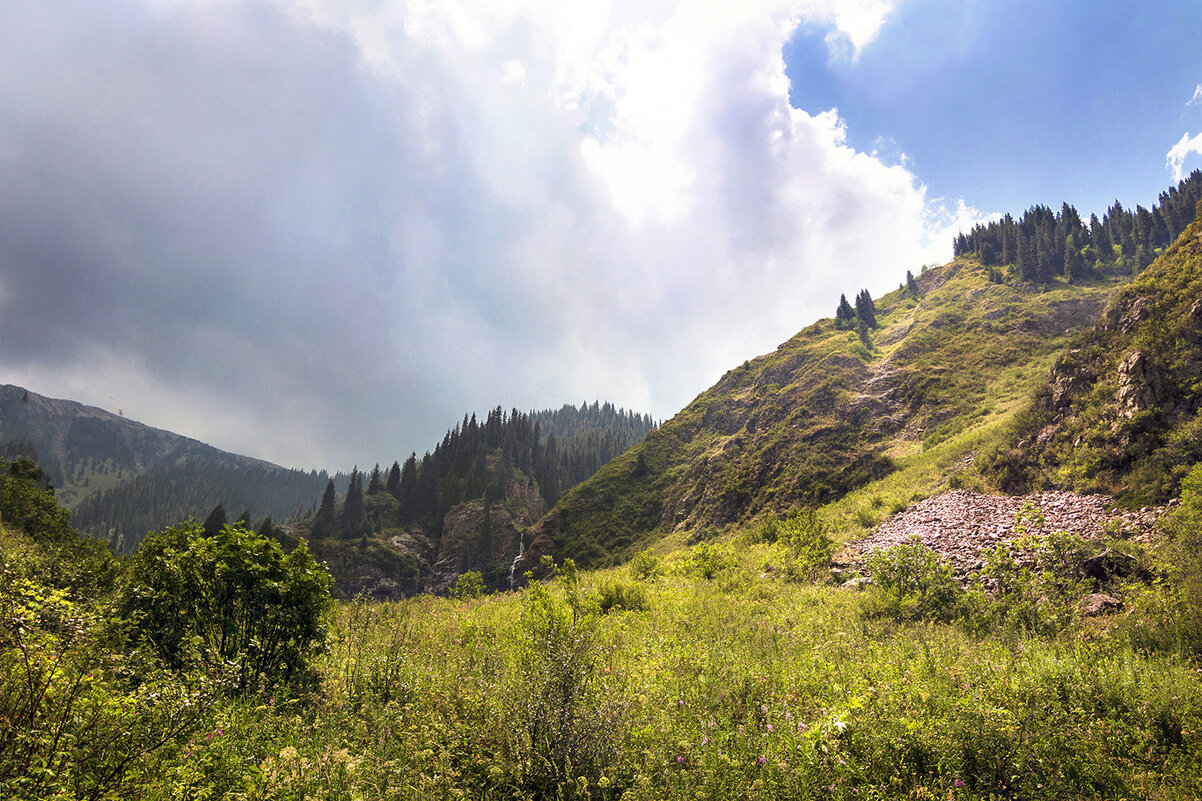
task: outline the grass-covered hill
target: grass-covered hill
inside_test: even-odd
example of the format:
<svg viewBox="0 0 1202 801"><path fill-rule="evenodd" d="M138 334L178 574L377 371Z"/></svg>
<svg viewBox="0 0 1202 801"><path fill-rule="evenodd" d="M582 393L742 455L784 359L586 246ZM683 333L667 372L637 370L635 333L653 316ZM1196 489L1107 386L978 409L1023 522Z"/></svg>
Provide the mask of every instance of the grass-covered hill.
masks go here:
<svg viewBox="0 0 1202 801"><path fill-rule="evenodd" d="M139 423L123 416L68 400L48 398L15 385L0 385L0 441L7 458L31 458L46 472L61 503L73 512L73 525L89 535L112 543L125 553L135 549L147 532L189 517L203 518L219 502L236 513L249 509L258 518L269 514L278 520L293 516L314 503L329 479L325 473L291 470L268 462L223 451L196 440Z"/></svg>
<svg viewBox="0 0 1202 801"><path fill-rule="evenodd" d="M1173 496L1181 476L1202 456L1202 426L1198 413L1202 391L1202 289L1200 283L1199 224L1168 200L1197 196L1202 176L1194 174L1149 214L1176 238L1168 248L1139 237L1138 215L1114 210L1107 218L1127 234L1122 245L1093 240L1069 206L1059 217L1044 208L1042 233L1053 242L1063 228L1065 246L1089 263L1033 284L1020 263L1000 263L992 249L973 250L965 240L955 261L924 272L875 302L875 326L856 327L850 304L810 326L772 352L735 368L639 445L566 495L534 531L535 549L598 565L620 561L653 542L703 539L735 523L841 502L829 510L866 527L911 499L952 483L970 482L998 491L1056 487L1116 493L1131 504ZM871 484L880 486L869 509L848 493ZM1132 260L1126 250L1137 247L1155 262Z"/></svg>
<svg viewBox="0 0 1202 801"><path fill-rule="evenodd" d="M695 538L752 518L831 503L856 488L889 475L953 438L1006 420L1026 401L1063 348L1094 321L1122 279L1098 275L1078 285L1060 282L1046 288L997 279L997 271L964 257L917 276L912 289L901 288L875 301L878 328L861 337L857 331L837 328L832 319L818 321L770 353L739 365L641 443L567 494L536 530L540 547L594 565L624 558L658 538L674 534Z"/></svg>

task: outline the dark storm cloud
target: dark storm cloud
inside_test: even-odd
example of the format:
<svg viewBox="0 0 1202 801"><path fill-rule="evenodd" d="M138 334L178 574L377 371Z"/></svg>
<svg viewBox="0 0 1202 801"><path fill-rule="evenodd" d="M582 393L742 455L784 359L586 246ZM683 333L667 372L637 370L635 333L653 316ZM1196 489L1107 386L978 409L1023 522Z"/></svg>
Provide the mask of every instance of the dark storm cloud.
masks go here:
<svg viewBox="0 0 1202 801"><path fill-rule="evenodd" d="M889 275L916 248L925 202L912 176L845 148L837 120L789 110L779 55L790 11L772 8L699 28L697 16L662 8L649 18L666 33L646 39L625 17L504 5L372 3L361 9L314 1L15 4L0 30L0 338L5 376L36 391L102 405L226 448L300 466L350 467L430 448L464 412L494 407L538 408L601 398L666 417L731 365L773 346L825 308L839 277L829 266L835 252ZM879 219L871 242L857 235L856 220ZM663 91L645 103L647 85Z"/></svg>

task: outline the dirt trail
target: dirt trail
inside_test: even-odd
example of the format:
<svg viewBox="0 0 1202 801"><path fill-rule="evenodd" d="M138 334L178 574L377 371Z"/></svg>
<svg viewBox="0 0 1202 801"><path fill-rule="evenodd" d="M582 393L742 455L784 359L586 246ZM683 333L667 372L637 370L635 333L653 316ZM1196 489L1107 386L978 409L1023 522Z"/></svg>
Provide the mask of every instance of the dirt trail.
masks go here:
<svg viewBox="0 0 1202 801"><path fill-rule="evenodd" d="M1109 497L1093 495L1080 495L1068 492L1046 492L1025 496L994 496L963 490L953 490L924 500L887 519L862 540L848 544L837 560L846 564L860 564L873 550L905 542L915 536L951 564L955 573L961 576L980 566L980 550L1013 538L1016 515L1028 500L1042 512L1045 521L1041 529L1033 529L1031 533L1065 531L1087 538L1118 536L1146 541L1165 507L1146 507L1138 511L1115 510Z"/></svg>

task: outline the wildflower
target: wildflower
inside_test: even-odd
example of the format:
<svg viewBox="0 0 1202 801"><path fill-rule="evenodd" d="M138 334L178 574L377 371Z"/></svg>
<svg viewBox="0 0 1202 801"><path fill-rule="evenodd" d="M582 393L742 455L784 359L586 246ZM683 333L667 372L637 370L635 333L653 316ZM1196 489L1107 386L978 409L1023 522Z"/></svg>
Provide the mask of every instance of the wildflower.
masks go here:
<svg viewBox="0 0 1202 801"><path fill-rule="evenodd" d="M758 764L762 767L766 765L766 758L764 755L760 755L758 759Z"/></svg>
<svg viewBox="0 0 1202 801"><path fill-rule="evenodd" d="M767 724L766 728L767 732L771 733L775 730L774 729L772 724Z"/></svg>
<svg viewBox="0 0 1202 801"><path fill-rule="evenodd" d="M677 759L678 764L684 764L685 760L683 756L678 756Z"/></svg>
<svg viewBox="0 0 1202 801"><path fill-rule="evenodd" d="M956 779L954 783L955 788L960 788L964 786L964 782L960 779Z"/></svg>

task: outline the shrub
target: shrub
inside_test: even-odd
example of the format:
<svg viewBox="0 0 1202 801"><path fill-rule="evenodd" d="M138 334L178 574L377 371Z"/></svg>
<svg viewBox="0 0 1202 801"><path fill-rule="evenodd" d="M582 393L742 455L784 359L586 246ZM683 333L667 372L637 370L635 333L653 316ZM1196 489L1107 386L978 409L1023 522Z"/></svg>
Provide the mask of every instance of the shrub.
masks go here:
<svg viewBox="0 0 1202 801"><path fill-rule="evenodd" d="M468 600L478 598L483 594L484 586L482 575L479 571L469 571L459 575L449 592L450 597L459 600Z"/></svg>
<svg viewBox="0 0 1202 801"><path fill-rule="evenodd" d="M730 544L722 544L703 542L689 549L681 564L681 570L686 574L698 575L706 579L713 579L735 565L735 558L733 548Z"/></svg>
<svg viewBox="0 0 1202 801"><path fill-rule="evenodd" d="M570 587L567 602L557 600L540 581L531 582L523 596L518 657L521 690L515 711L520 725L513 727L514 747L524 768L526 790L535 797L556 798L571 794L574 784L581 776L595 781L616 757L615 721L608 719L608 710L594 691L595 674L598 657L597 616L573 601L575 577L570 570L565 582Z"/></svg>
<svg viewBox="0 0 1202 801"><path fill-rule="evenodd" d="M777 531L778 556L785 576L794 580L813 580L829 568L833 550L833 542L829 534L829 527L814 510L794 511L778 524Z"/></svg>
<svg viewBox="0 0 1202 801"><path fill-rule="evenodd" d="M640 585L624 582L603 582L599 588L597 600L598 607L603 614L615 609L637 611L645 608L647 600L647 594L645 589Z"/></svg>
<svg viewBox="0 0 1202 801"><path fill-rule="evenodd" d="M661 559L649 550L645 550L632 559L629 568L632 577L637 580L646 581L653 581L662 574Z"/></svg>
<svg viewBox="0 0 1202 801"><path fill-rule="evenodd" d="M890 616L899 621L918 619L951 620L957 613L957 604L962 591L952 576L950 568L915 536L909 542L874 551L866 563L874 583L872 591L866 595L869 616Z"/></svg>
<svg viewBox="0 0 1202 801"><path fill-rule="evenodd" d="M239 526L226 526L209 538L198 524L186 523L147 538L132 561L130 577L122 597L121 610L132 623L135 640L147 645L171 669L182 672L200 668L213 672L231 668L230 688L240 693L259 687L302 684L310 678L309 659L322 648L326 630L326 612L330 602L331 579L325 568L316 563L303 541L287 556L275 540L259 536Z"/></svg>

